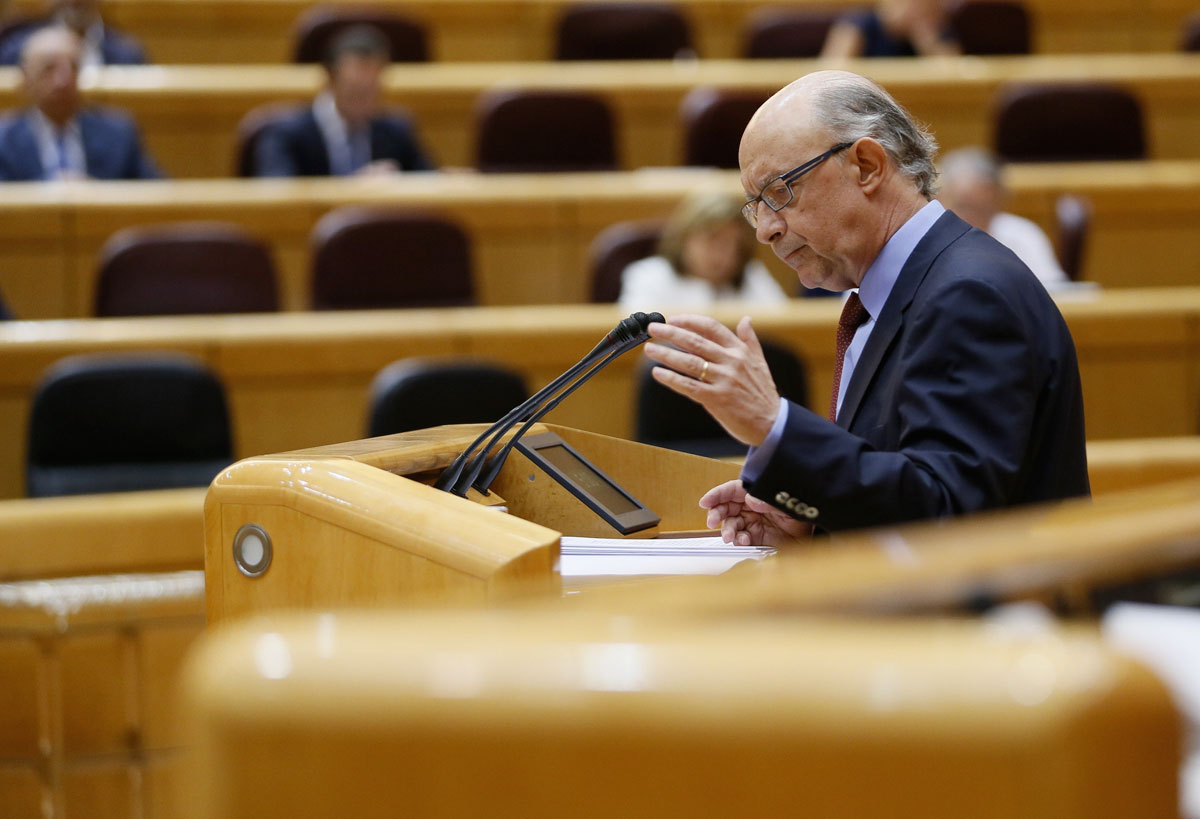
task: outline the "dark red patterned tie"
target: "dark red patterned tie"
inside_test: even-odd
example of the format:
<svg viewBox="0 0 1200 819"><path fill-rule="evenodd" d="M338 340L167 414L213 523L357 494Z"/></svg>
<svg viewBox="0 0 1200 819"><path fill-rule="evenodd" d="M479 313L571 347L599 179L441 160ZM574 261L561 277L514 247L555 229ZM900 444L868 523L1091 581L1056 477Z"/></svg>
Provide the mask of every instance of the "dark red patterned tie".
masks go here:
<svg viewBox="0 0 1200 819"><path fill-rule="evenodd" d="M870 319L870 315L861 302L858 293L854 292L850 295L845 304L838 325L836 343L835 366L833 376L833 384L829 415L830 421L836 421L837 405L845 355L858 327Z"/></svg>

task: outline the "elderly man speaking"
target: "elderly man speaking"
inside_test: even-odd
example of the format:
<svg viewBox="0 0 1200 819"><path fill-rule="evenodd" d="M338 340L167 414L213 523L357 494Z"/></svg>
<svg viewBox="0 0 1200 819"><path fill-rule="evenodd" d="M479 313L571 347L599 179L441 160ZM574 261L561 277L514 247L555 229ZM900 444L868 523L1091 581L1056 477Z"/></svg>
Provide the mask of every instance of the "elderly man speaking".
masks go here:
<svg viewBox="0 0 1200 819"><path fill-rule="evenodd" d="M755 114L743 135L739 156L747 222L808 287L851 291L838 326L833 394L828 419L779 398L748 316L732 331L710 318L682 314L648 328L656 343L646 345L656 380L703 405L733 436L751 447L740 479L709 490L699 502L727 542L783 544L816 528L830 532L1089 494L1082 395L1074 344L1064 321L1042 285L1014 254L934 201L934 142L882 88L860 76L837 70L806 75L774 95Z"/></svg>

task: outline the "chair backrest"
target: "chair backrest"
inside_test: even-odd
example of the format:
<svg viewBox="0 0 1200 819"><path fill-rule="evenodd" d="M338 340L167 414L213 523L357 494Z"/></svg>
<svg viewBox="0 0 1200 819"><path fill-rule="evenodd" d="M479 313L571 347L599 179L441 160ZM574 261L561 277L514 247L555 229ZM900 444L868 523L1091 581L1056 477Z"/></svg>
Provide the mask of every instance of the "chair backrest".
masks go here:
<svg viewBox="0 0 1200 819"><path fill-rule="evenodd" d="M656 254L664 224L659 220L621 222L611 225L600 232L591 243L588 250L591 290L590 300L594 303L615 303L620 295L623 271L631 263Z"/></svg>
<svg viewBox="0 0 1200 819"><path fill-rule="evenodd" d="M1082 274L1087 238L1090 227L1092 212L1092 205L1089 199L1079 195L1066 193L1059 196L1055 205L1057 224L1059 263L1070 280L1077 281L1084 279Z"/></svg>
<svg viewBox="0 0 1200 819"><path fill-rule="evenodd" d="M1195 52L1200 51L1200 10L1188 16L1184 21L1182 27L1182 34L1180 44L1181 50L1189 52Z"/></svg>
<svg viewBox="0 0 1200 819"><path fill-rule="evenodd" d="M234 458L225 393L219 380L203 364L182 355L167 354L75 356L59 361L42 378L32 399L27 455L27 491L33 497L206 485Z"/></svg>
<svg viewBox="0 0 1200 819"><path fill-rule="evenodd" d="M100 250L94 311L97 316L118 316L266 312L278 310L277 273L267 246L235 224L218 222L189 222L124 229L113 235Z"/></svg>
<svg viewBox="0 0 1200 819"><path fill-rule="evenodd" d="M480 361L408 359L395 362L379 372L370 387L368 437L423 429L446 424L495 422L530 396L522 376L496 364Z"/></svg>
<svg viewBox="0 0 1200 819"><path fill-rule="evenodd" d="M1002 89L998 97L994 121L994 150L1002 160L1013 162L1141 159L1147 156L1141 105L1129 91L1105 84L1093 83L1058 84L1018 83Z"/></svg>
<svg viewBox="0 0 1200 819"><path fill-rule="evenodd" d="M483 172L615 171L618 166L612 113L607 101L588 93L523 91L495 91L482 94L477 105L477 167Z"/></svg>
<svg viewBox="0 0 1200 819"><path fill-rule="evenodd" d="M297 19L293 33L294 50L293 63L319 63L324 61L330 40L342 29L352 25L370 25L378 29L388 40L391 62L424 62L429 60L428 36L424 25L385 8L360 7L314 6Z"/></svg>
<svg viewBox="0 0 1200 819"><path fill-rule="evenodd" d="M635 438L640 442L711 457L744 454L747 447L728 435L701 405L666 388L653 379L650 364L641 368L638 377L635 417ZM807 376L803 360L789 348L767 341L762 341L763 351L777 388L782 396L802 405L807 405Z"/></svg>
<svg viewBox="0 0 1200 819"><path fill-rule="evenodd" d="M964 54L982 55L1027 54L1031 52L1031 35L1029 14L1024 4L1018 0L958 0L947 9L949 24Z"/></svg>
<svg viewBox="0 0 1200 819"><path fill-rule="evenodd" d="M236 176L246 178L258 176L256 152L259 139L271 127L278 122L296 113L298 109L294 103L268 103L252 109L243 116L236 128L235 137L234 168Z"/></svg>
<svg viewBox="0 0 1200 819"><path fill-rule="evenodd" d="M672 5L656 3L618 2L614 3L580 3L564 7L556 32L555 58L561 60L619 60L670 59L693 52L688 24L679 9Z"/></svg>
<svg viewBox="0 0 1200 819"><path fill-rule="evenodd" d="M459 225L435 213L387 207L350 206L333 210L318 221L312 233L312 307L317 310L447 306L470 305L475 303L470 241Z"/></svg>
<svg viewBox="0 0 1200 819"><path fill-rule="evenodd" d="M743 38L743 54L746 58L759 59L776 59L809 58L818 56L821 52L831 27L847 11L843 8L790 10L767 8L753 15L748 22Z"/></svg>
<svg viewBox="0 0 1200 819"><path fill-rule="evenodd" d="M697 87L688 92L681 104L680 113L685 139L683 164L691 166L709 166L727 169L738 169L738 150L743 132L752 116L770 95L767 91L760 93L724 90L708 87Z"/></svg>

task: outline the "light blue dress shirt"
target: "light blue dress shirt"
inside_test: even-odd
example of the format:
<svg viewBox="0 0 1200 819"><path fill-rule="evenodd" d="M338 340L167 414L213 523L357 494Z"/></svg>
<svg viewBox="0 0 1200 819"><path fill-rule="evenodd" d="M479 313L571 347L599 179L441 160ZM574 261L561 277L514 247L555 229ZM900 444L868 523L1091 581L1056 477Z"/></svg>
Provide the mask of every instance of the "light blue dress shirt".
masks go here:
<svg viewBox="0 0 1200 819"><path fill-rule="evenodd" d="M939 202L933 199L895 232L866 271L859 287L859 298L871 317L858 328L845 355L838 395L838 412L855 367L904 265L916 246L946 210ZM789 403L781 397L776 420L761 446L750 448L741 475L742 480L756 481L773 455L786 427Z"/></svg>

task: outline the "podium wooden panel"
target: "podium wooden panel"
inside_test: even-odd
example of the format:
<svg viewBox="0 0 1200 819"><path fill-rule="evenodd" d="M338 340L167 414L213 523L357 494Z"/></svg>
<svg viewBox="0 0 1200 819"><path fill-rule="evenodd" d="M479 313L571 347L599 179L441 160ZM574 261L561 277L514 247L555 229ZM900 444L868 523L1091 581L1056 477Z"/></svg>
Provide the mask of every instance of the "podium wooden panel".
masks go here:
<svg viewBox="0 0 1200 819"><path fill-rule="evenodd" d="M850 622L743 613L719 617L637 617L565 611L431 612L254 620L217 633L192 659L186 684L197 748L193 798L205 819L246 819L274 811L297 817L389 817L400 809L431 818L513 814L525 817L802 816L823 817L1098 819L1102 817L1176 817L1181 726L1165 689L1149 672L1108 648L1087 628L1027 633L971 622Z"/></svg>
<svg viewBox="0 0 1200 819"><path fill-rule="evenodd" d="M409 109L419 133L441 167L473 167L475 146L475 108L480 94L495 87L585 91L604 97L614 109L618 161L623 169L679 165L684 145L679 110L685 95L697 85L772 93L802 74L831 64L814 60L776 61L703 60L698 62L566 63L446 63L393 65L385 76L385 102ZM943 149L991 143L991 113L998 90L1009 82L1115 82L1135 93L1144 110L1149 156L1158 159L1196 158L1200 134L1200 60L1191 54L1144 54L855 60L839 64L878 80L919 119L929 124ZM269 102L309 103L322 84L321 70L313 66L187 66L109 67L98 70L85 82L85 96L93 103L127 108L143 129L147 145L170 177L226 177L232 174L237 124L250 109ZM0 109L22 106L16 69L0 69Z"/></svg>
<svg viewBox="0 0 1200 819"><path fill-rule="evenodd" d="M104 12L107 21L140 37L154 60L163 63L244 63L285 62L291 58L291 31L295 19L319 0L106 0ZM432 58L445 61L511 60L540 60L552 57L554 27L568 0L408 0L401 11L423 22L430 30ZM1158 0L1150 4L1121 0L1085 3L1080 0L1028 0L1024 4L1031 14L1034 52L1174 51L1178 46L1182 21L1194 7L1185 0ZM706 58L728 58L740 56L746 25L754 13L779 5L768 0L684 0L679 4L690 24L698 53ZM801 0L792 6L821 8L862 6L851 0ZM13 9L29 14L42 13L41 0L14 0ZM340 0L349 4L361 4L360 0Z"/></svg>
<svg viewBox="0 0 1200 819"><path fill-rule="evenodd" d="M209 623L269 609L381 606L430 601L477 603L519 594L543 595L560 589L557 565L560 534L620 537L619 533L514 451L492 489L504 500L505 512L432 488L433 479L487 426L463 424L251 459L235 464L215 478L206 501L206 592ZM704 527L704 513L695 503L705 490L738 474L734 465L558 426L535 426L530 433L552 430L662 518L662 530L698 529ZM262 574L249 572L235 562L236 533L249 524L259 526L271 543L272 557ZM638 537L652 536L654 530L643 530Z"/></svg>

